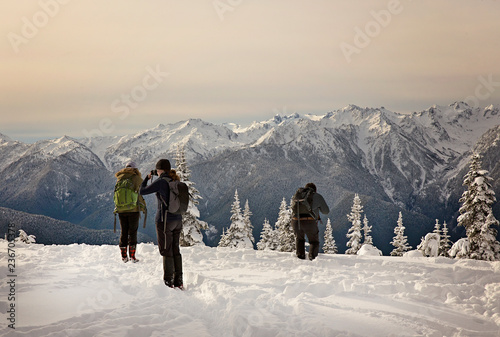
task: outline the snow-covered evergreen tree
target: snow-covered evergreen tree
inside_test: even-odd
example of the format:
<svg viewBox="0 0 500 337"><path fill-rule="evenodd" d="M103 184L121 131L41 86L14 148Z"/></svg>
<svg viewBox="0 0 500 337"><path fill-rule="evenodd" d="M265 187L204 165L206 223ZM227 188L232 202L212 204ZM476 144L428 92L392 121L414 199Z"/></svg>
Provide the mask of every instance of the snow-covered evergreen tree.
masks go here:
<svg viewBox="0 0 500 337"><path fill-rule="evenodd" d="M434 233L429 233L425 235L425 237L421 239L421 243L417 246L417 250L421 252L423 256L431 257L435 257L439 256L440 241L440 237L437 233L433 232Z"/></svg>
<svg viewBox="0 0 500 337"><path fill-rule="evenodd" d="M348 231L347 235L346 235L349 240L347 243L348 249L344 252L347 254L356 254L361 247L361 241L362 237L361 230L361 214L363 211L363 206L361 205L361 201L358 194L356 193L353 201L353 205L351 209L351 213L347 215L348 220L352 223L351 227Z"/></svg>
<svg viewBox="0 0 500 337"><path fill-rule="evenodd" d="M401 256L412 247L407 244L407 238L404 234L405 226L404 228L402 214L403 213L399 212L399 216L398 218L397 225L394 229L394 233L395 235L392 242L390 243L396 248L391 252L391 256Z"/></svg>
<svg viewBox="0 0 500 337"><path fill-rule="evenodd" d="M259 250L276 250L278 247L278 243L276 233L267 219L265 219L261 233L260 237L260 241L257 244L258 251Z"/></svg>
<svg viewBox="0 0 500 337"><path fill-rule="evenodd" d="M373 245L373 240L371 234L372 226L370 226L367 218L364 214L363 225L364 239L363 244L368 244Z"/></svg>
<svg viewBox="0 0 500 337"><path fill-rule="evenodd" d="M199 219L200 213L197 207L199 203L198 199L201 199L200 193L195 187L194 182L190 181L191 173L186 161L184 147L180 145L177 146L176 161L176 171L182 181L188 186L190 197L190 201L187 212L183 216L183 229L180 238L180 245L183 246L204 245L202 230L206 230L209 228L207 223Z"/></svg>
<svg viewBox="0 0 500 337"><path fill-rule="evenodd" d="M500 243L496 240L497 230L493 227L499 225L498 221L494 216L492 210L492 205L496 202L495 193L491 187L491 178L488 171L482 169L482 163L479 154L473 154L470 164L469 170L464 179L463 185L467 187L467 190L463 192L460 202L462 203L460 210L461 215L458 218L458 225L465 227L467 236L469 240L469 258L489 261L500 260Z"/></svg>
<svg viewBox="0 0 500 337"><path fill-rule="evenodd" d="M218 247L227 247L229 246L231 241L232 241L230 237L226 231L224 227L223 229L220 241L219 242Z"/></svg>
<svg viewBox="0 0 500 337"><path fill-rule="evenodd" d="M14 240L23 242L27 244L36 243L36 236L32 235L28 235L24 230L20 229L19 232L19 237Z"/></svg>
<svg viewBox="0 0 500 337"><path fill-rule="evenodd" d="M336 254L338 251L338 247L337 249L336 243L333 237L333 232L330 219L328 219L327 222L324 235L324 239L323 252L326 254Z"/></svg>
<svg viewBox="0 0 500 337"><path fill-rule="evenodd" d="M191 171L187 165L187 161L185 157L185 150L184 145L180 144L178 144L176 150L176 171L180 178L180 180L185 182L190 180L191 175Z"/></svg>
<svg viewBox="0 0 500 337"><path fill-rule="evenodd" d="M436 219L436 223L435 224L433 233L438 234L436 235L441 236L441 224L440 226L439 221L440 220Z"/></svg>
<svg viewBox="0 0 500 337"><path fill-rule="evenodd" d="M246 234L252 243L254 245L255 241L253 234L253 225L252 225L250 217L251 217L252 213L250 209L248 200L247 198L245 205L243 213L243 219L245 226Z"/></svg>
<svg viewBox="0 0 500 337"><path fill-rule="evenodd" d="M238 193L236 189L235 194L235 199L232 205L231 210L231 224L228 230L222 235L221 239L222 243L218 242L220 247L240 248L249 248L253 249L253 243L248 235L248 230L245 223L243 215L241 213L240 203Z"/></svg>
<svg viewBox="0 0 500 337"><path fill-rule="evenodd" d="M449 251L451 247L450 235L448 233L448 229L446 221L445 223L444 221L443 226L441 231L440 250L440 256L449 257Z"/></svg>
<svg viewBox="0 0 500 337"><path fill-rule="evenodd" d="M436 219L436 220L433 233L438 240L437 243L438 253L437 251L438 256L440 256L442 252L441 249L441 236L442 232L441 230L441 226L438 219Z"/></svg>
<svg viewBox="0 0 500 337"><path fill-rule="evenodd" d="M292 213L287 204L287 203L284 197L280 205L278 218L275 227L278 233L278 239L279 245L278 250L282 252L291 252L295 251L295 235L291 223L292 217Z"/></svg>
<svg viewBox="0 0 500 337"><path fill-rule="evenodd" d="M449 253L450 257L459 258L468 258L470 250L469 239L467 238L462 238L460 239L454 243L449 251Z"/></svg>

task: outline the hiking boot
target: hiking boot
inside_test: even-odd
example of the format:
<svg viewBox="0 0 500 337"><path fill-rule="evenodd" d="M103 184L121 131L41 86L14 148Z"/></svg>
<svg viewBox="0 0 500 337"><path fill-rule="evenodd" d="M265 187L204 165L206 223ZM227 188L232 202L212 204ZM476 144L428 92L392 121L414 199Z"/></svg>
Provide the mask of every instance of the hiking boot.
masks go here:
<svg viewBox="0 0 500 337"><path fill-rule="evenodd" d="M129 252L130 260L135 263L140 261L137 259L136 259L135 255L136 251L136 245L132 245L134 246L129 246Z"/></svg>
<svg viewBox="0 0 500 337"><path fill-rule="evenodd" d="M175 287L174 286L174 259L173 257L169 257L163 256L164 277L163 277L165 285L171 288Z"/></svg>
<svg viewBox="0 0 500 337"><path fill-rule="evenodd" d="M174 257L174 287L178 288L183 289L183 280L182 261L182 257L181 255L177 255L175 256Z"/></svg>
<svg viewBox="0 0 500 337"><path fill-rule="evenodd" d="M127 247L120 247L121 253L122 261L125 263L129 261L127 254Z"/></svg>

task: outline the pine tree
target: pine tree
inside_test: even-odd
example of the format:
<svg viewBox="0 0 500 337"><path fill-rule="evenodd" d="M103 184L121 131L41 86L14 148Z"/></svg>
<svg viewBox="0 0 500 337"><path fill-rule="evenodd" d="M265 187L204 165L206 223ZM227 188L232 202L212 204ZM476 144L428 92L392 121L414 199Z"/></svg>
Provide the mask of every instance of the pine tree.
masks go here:
<svg viewBox="0 0 500 337"><path fill-rule="evenodd" d="M333 232L330 219L328 219L327 222L324 235L324 239L323 252L326 254L336 254L338 251L335 241L333 237Z"/></svg>
<svg viewBox="0 0 500 337"><path fill-rule="evenodd" d="M190 181L191 173L190 169L188 168L187 161L185 157L185 150L184 145L178 144L176 150L176 171L179 176L181 181Z"/></svg>
<svg viewBox="0 0 500 337"><path fill-rule="evenodd" d="M481 169L482 163L479 154L473 154L470 164L469 170L464 179L463 185L467 187L467 190L463 192L461 199L459 200L462 204L460 211L461 215L458 218L458 225L465 227L467 236L469 240L469 258L481 260L486 260L491 261L500 259L500 244L496 239L497 230L492 226L498 226L499 222L494 216L492 210L492 205L496 202L495 193L491 187L491 178L488 171Z"/></svg>
<svg viewBox="0 0 500 337"><path fill-rule="evenodd" d="M392 242L390 243L396 248L391 252L391 256L401 256L412 247L407 244L407 238L404 234L405 227L403 225L403 221L402 214L403 213L399 212L399 217L397 222L397 226L394 229L394 233L395 235Z"/></svg>
<svg viewBox="0 0 500 337"><path fill-rule="evenodd" d="M261 233L260 240L257 244L258 251L259 250L276 250L278 246L278 243L276 239L276 231L274 230L273 229L271 225L267 219L265 219Z"/></svg>
<svg viewBox="0 0 500 337"><path fill-rule="evenodd" d="M201 199L200 193L194 186L194 182L190 181L191 173L186 161L184 147L180 145L177 146L176 161L176 171L180 178L188 187L190 197L190 201L187 213L183 215L182 223L183 227L180 238L180 245L183 246L204 245L202 230L207 230L209 225L205 222L199 219L200 213L197 207L199 203L198 199Z"/></svg>
<svg viewBox="0 0 500 337"><path fill-rule="evenodd" d="M363 244L368 244L373 245L373 240L370 233L371 233L372 226L369 226L368 224L368 220L365 214L363 221L363 224L364 240Z"/></svg>
<svg viewBox="0 0 500 337"><path fill-rule="evenodd" d="M421 238L421 243L417 246L417 250L421 251L422 255L424 256L431 257L435 257L439 256L440 246L440 237L437 233L433 232L432 233L428 233L424 236L426 237Z"/></svg>
<svg viewBox="0 0 500 337"><path fill-rule="evenodd" d="M252 243L254 245L255 241L253 234L253 226L251 222L250 218L253 213L250 210L248 199L247 198L245 205L245 207L243 213L243 222L244 220L246 234Z"/></svg>
<svg viewBox="0 0 500 337"><path fill-rule="evenodd" d="M229 243L229 239L225 230L225 228L223 228L220 240L219 239L218 247L228 247Z"/></svg>
<svg viewBox="0 0 500 337"><path fill-rule="evenodd" d="M295 251L295 235L291 223L291 215L292 213L287 204L287 203L284 197L280 205L278 218L275 227L278 232L279 251L284 252L291 252Z"/></svg>
<svg viewBox="0 0 500 337"><path fill-rule="evenodd" d="M467 258L469 255L470 247L468 238L461 238L456 242L454 243L449 251L449 253L450 257L459 258Z"/></svg>
<svg viewBox="0 0 500 337"><path fill-rule="evenodd" d="M351 248L346 250L345 254L356 254L361 247L361 241L362 237L361 230L361 214L363 211L363 206L361 205L361 201L358 194L356 193L353 201L353 205L351 209L351 213L347 215L348 220L352 223L351 227L348 231L347 237L350 238L346 245Z"/></svg>
<svg viewBox="0 0 500 337"><path fill-rule="evenodd" d="M448 229L446 221L445 223L444 221L443 226L441 233L440 248L440 256L449 257L450 257L449 252L449 251L451 247L450 235L448 235Z"/></svg>
<svg viewBox="0 0 500 337"><path fill-rule="evenodd" d="M436 221L433 233L437 234L437 235L441 236L441 224L440 226L439 221L437 218Z"/></svg>
<svg viewBox="0 0 500 337"><path fill-rule="evenodd" d="M251 240L248 235L248 230L247 230L243 216L241 213L240 203L238 193L236 189L235 194L235 199L232 205L231 210L231 224L229 228L223 235L221 238L222 243L218 242L220 247L240 248L249 248L253 249L253 244Z"/></svg>
<svg viewBox="0 0 500 337"><path fill-rule="evenodd" d="M438 251L438 256L440 256L442 251L441 250L441 226L438 219L436 219L435 225L433 233L435 234L438 239L439 244Z"/></svg>
<svg viewBox="0 0 500 337"><path fill-rule="evenodd" d="M32 235L28 235L24 230L20 229L19 232L19 237L14 240L23 242L27 244L36 243L36 236Z"/></svg>

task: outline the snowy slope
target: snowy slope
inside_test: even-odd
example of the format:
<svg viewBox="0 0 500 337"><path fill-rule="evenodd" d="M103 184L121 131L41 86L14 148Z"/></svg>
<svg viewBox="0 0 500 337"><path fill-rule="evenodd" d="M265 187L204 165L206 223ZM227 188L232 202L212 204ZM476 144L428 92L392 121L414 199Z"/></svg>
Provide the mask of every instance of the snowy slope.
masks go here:
<svg viewBox="0 0 500 337"><path fill-rule="evenodd" d="M162 283L161 258L154 244L140 244L138 250L139 264L121 263L117 246L95 246L81 245L59 246L27 245L16 242L16 330L7 328L6 309L12 302L5 295L0 300L2 311L0 336L284 336L440 336L494 337L500 334L500 262L464 260L333 255L320 255L314 262L299 260L289 253L237 249L200 247L182 248L187 291L168 289ZM7 241L0 240L1 294L7 294Z"/></svg>
<svg viewBox="0 0 500 337"><path fill-rule="evenodd" d="M17 142L11 142L0 144L0 154L7 160L0 165L0 179L3 183L0 188L0 205L6 207L37 214L41 214L64 220L79 222L93 212L101 204L103 189L111 190L114 182L112 178L97 155L88 148L70 137L65 136L58 139L50 140L42 140L32 144L25 144Z"/></svg>
<svg viewBox="0 0 500 337"><path fill-rule="evenodd" d="M10 165L13 162L17 161L25 152L30 146L30 145L18 141L14 141L10 138L0 133L0 158L3 158L0 162L0 172Z"/></svg>

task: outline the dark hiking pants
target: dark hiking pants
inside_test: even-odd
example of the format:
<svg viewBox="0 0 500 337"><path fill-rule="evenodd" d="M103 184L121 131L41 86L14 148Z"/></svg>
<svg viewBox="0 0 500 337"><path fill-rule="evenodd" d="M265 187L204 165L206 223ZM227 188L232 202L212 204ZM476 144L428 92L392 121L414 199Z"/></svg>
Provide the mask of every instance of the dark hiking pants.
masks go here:
<svg viewBox="0 0 500 337"><path fill-rule="evenodd" d="M137 245L137 235L139 220L140 212L128 212L126 213L119 213L119 217L121 229L121 233L119 243L120 247L134 246Z"/></svg>
<svg viewBox="0 0 500 337"><path fill-rule="evenodd" d="M167 221L165 225L162 221L162 223L156 223L157 234L158 244L159 250L161 255L167 257L172 257L180 255L180 249L179 244L180 238L180 234L182 230L182 220L174 220L172 221Z"/></svg>
<svg viewBox="0 0 500 337"><path fill-rule="evenodd" d="M310 246L308 259L312 260L318 256L319 248L319 231L318 226L316 220L306 220L304 219L300 220L300 227L299 224L299 220L292 220L292 225L296 238L296 256L304 260L305 256L305 237L307 236Z"/></svg>

